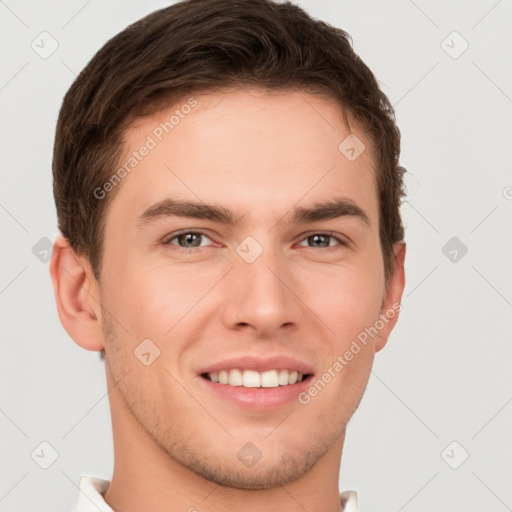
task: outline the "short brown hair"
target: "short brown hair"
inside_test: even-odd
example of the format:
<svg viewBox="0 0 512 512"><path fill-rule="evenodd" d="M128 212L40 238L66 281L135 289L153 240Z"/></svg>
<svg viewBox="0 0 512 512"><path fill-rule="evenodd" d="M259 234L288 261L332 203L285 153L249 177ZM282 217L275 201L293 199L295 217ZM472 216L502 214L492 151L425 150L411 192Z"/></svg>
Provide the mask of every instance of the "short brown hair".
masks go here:
<svg viewBox="0 0 512 512"><path fill-rule="evenodd" d="M393 108L371 71L352 49L351 38L346 32L309 16L303 9L289 2L278 3L267 0L186 0L155 12L131 25L110 40L99 50L73 83L63 101L57 124L53 158L53 184L59 228L77 254L86 254L97 279L100 275L106 209L115 194L115 189L101 200L93 193L113 175L123 150L122 138L131 121L143 115L149 115L195 92L219 91L231 88L256 86L272 90L299 90L324 96L338 102L346 119L346 112L362 124L373 145L380 207L379 220L380 238L386 278L390 277L394 243L404 239L404 230L400 214L401 199L404 194L403 175L406 170L399 166L400 132L396 125Z"/></svg>

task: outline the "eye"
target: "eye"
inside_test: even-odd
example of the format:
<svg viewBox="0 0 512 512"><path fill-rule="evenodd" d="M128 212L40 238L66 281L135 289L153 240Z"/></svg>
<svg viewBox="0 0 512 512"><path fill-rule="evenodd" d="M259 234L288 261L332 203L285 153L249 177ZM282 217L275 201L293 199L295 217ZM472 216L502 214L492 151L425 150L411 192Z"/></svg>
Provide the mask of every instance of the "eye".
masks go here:
<svg viewBox="0 0 512 512"><path fill-rule="evenodd" d="M201 231L183 231L174 234L163 241L164 245L172 245L177 246L182 249L194 249L207 246L209 244L201 244L202 240L205 238L211 242L211 238ZM347 246L347 243L341 239L329 233L313 233L304 238L302 244L305 240L311 248L317 248L332 249L336 246ZM338 242L334 244L331 244L332 241Z"/></svg>
<svg viewBox="0 0 512 512"><path fill-rule="evenodd" d="M303 240L307 242L311 242L313 244L318 244L316 247L323 248L332 248L330 241L334 240L339 243L335 245L348 246L345 242L339 238L331 234L327 233L315 233L310 235L309 235ZM315 245L309 247L315 247Z"/></svg>
<svg viewBox="0 0 512 512"><path fill-rule="evenodd" d="M186 231L179 233L175 234L171 237L163 241L164 244L171 245L177 245L181 248L185 249L202 247L201 242L201 238L206 238L211 241L211 239L205 234L201 232L191 231ZM172 242L177 239L177 244Z"/></svg>

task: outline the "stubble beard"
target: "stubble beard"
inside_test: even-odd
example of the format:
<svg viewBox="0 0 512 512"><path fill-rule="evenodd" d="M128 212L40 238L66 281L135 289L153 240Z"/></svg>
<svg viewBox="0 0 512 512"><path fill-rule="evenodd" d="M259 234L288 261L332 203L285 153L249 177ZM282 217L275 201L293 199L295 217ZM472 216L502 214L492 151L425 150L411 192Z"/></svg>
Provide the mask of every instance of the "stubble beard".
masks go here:
<svg viewBox="0 0 512 512"><path fill-rule="evenodd" d="M251 467L247 467L233 454L237 451L230 448L229 453L215 453L213 448L216 444L214 439L205 444L212 449L207 453L194 448L198 444L187 436L188 429L185 423L172 425L165 427L158 420L158 413L148 405L152 400L145 400L137 390L126 385L129 380L121 382L117 376L119 383L117 387L127 409L143 430L159 449L174 462L204 479L223 487L246 490L257 490L277 488L300 480L317 465L320 460L345 431L346 421L341 428L330 421L331 429L327 430L325 421L318 419L317 433L309 432L307 438L310 444L303 449L296 447L277 456L262 447L260 459ZM103 319L103 332L106 346L105 363L112 373L112 366L122 365L123 357L122 347L116 339L112 321L107 314ZM277 428L293 428L293 413L289 418ZM246 441L241 443L240 447L244 445Z"/></svg>

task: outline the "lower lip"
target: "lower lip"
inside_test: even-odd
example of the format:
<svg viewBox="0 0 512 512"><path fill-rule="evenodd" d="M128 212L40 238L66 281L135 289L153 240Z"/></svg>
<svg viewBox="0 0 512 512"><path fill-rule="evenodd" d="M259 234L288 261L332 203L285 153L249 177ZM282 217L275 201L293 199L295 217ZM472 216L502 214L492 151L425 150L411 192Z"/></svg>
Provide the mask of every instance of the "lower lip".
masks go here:
<svg viewBox="0 0 512 512"><path fill-rule="evenodd" d="M294 401L298 401L298 395L308 387L313 376L309 375L307 378L300 382L294 384L269 388L248 388L241 386L232 386L213 382L203 377L199 377L200 381L213 393L238 405L249 410L264 411L275 410Z"/></svg>

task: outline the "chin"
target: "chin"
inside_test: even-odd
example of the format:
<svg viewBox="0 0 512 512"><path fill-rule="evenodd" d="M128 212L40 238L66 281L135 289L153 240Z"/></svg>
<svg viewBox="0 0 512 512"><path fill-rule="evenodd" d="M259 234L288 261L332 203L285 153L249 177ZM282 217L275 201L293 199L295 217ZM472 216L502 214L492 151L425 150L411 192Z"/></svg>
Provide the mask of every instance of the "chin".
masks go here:
<svg viewBox="0 0 512 512"><path fill-rule="evenodd" d="M164 450L168 456L179 464L197 475L222 487L249 490L259 490L276 488L290 484L301 479L315 466L331 447L337 436L327 435L325 431L317 437L313 445L309 439L302 448L298 445L286 448L282 442L267 443L263 440L242 444L239 450L234 447L239 443L218 443L216 447L214 443L202 449L196 445L193 449L187 442L176 443L176 439ZM261 446L261 452L255 445Z"/></svg>
<svg viewBox="0 0 512 512"><path fill-rule="evenodd" d="M240 468L241 462L234 465L231 462L221 466L216 464L212 465L205 461L197 461L188 467L199 476L215 483L223 487L247 490L260 490L276 488L293 483L306 475L312 468L317 461L312 458L309 460L303 456L301 459L289 458L284 460L276 464L265 464L262 459L256 463L253 467L247 468Z"/></svg>

